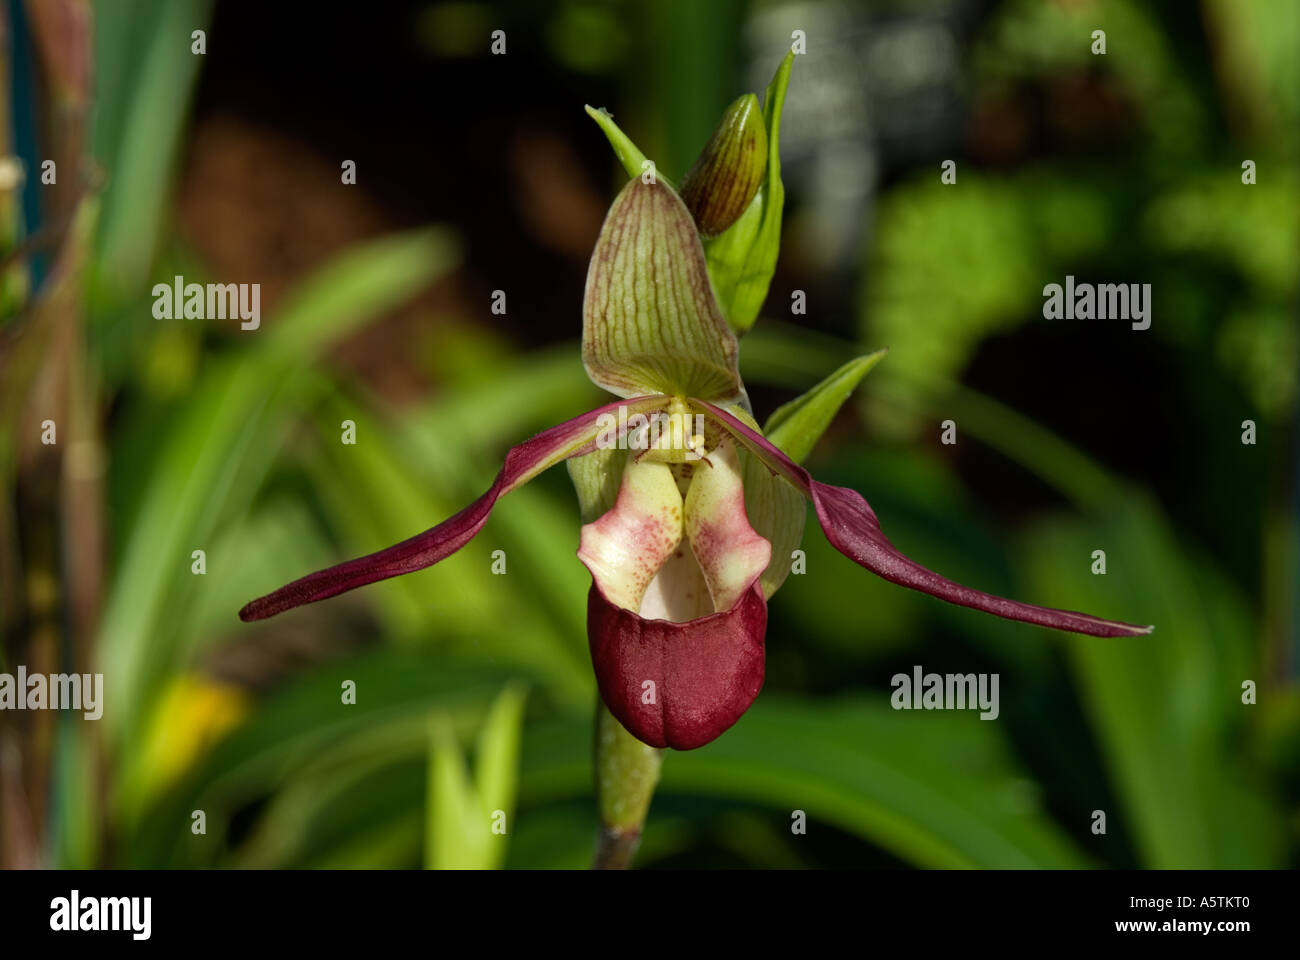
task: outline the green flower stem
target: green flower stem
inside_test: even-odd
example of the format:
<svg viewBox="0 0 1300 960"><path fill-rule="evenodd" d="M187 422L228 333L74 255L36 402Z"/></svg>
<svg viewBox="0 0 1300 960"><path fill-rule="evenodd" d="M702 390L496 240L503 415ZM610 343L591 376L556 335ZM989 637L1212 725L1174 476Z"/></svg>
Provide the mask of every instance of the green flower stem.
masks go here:
<svg viewBox="0 0 1300 960"><path fill-rule="evenodd" d="M596 855L593 864L594 869L628 869L639 843L644 822L657 784L664 751L647 745L632 737L597 697L593 757L593 762L599 825Z"/></svg>

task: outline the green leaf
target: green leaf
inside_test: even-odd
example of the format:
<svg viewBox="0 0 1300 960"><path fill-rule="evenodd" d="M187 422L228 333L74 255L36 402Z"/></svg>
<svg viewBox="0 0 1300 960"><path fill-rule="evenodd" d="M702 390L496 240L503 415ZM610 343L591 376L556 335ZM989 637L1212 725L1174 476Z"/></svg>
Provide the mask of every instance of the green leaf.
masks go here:
<svg viewBox="0 0 1300 960"><path fill-rule="evenodd" d="M190 551L211 544L218 531L242 518L278 451L280 437L291 417L293 395L304 388L304 375L321 352L374 317L418 291L456 260L455 247L447 233L425 230L373 240L334 259L305 282L263 329L248 335L248 349L218 361L205 372L159 442L162 451L150 476L135 480L140 506L110 590L101 635L101 658L114 675L117 707L105 717L112 739L129 739L157 681L177 666L189 636L183 628L192 596L205 578L190 576Z"/></svg>
<svg viewBox="0 0 1300 960"><path fill-rule="evenodd" d="M116 7L112 16L94 17L97 84L92 145L96 157L108 172L108 186L104 196L94 280L99 308L109 309L144 288L163 231L168 200L192 90L204 58L190 53L190 31L208 26L212 0L130 0Z"/></svg>
<svg viewBox="0 0 1300 960"><path fill-rule="evenodd" d="M739 398L743 391L737 366L737 344L714 299L695 223L675 191L661 182L648 183L636 179L629 181L610 208L591 259L584 300L583 362L591 380L620 397L665 394L727 402Z"/></svg>
<svg viewBox="0 0 1300 960"><path fill-rule="evenodd" d="M475 774L472 781L449 718L434 715L430 724L430 754L425 862L430 869L498 869L505 860L507 831L513 818L517 796L519 757L525 695L520 687L508 685L493 704L479 734ZM506 831L499 833L494 829L499 822Z"/></svg>
<svg viewBox="0 0 1300 960"><path fill-rule="evenodd" d="M526 692L522 686L512 684L506 687L492 705L479 734L476 746L475 778L479 795L489 813L500 810L506 814L508 824L513 817L518 791L518 769Z"/></svg>
<svg viewBox="0 0 1300 960"><path fill-rule="evenodd" d="M342 789L341 770L368 764L379 755L412 763L414 774L401 798L391 803L415 814L415 827L407 867L419 865L431 711L451 720L461 738L471 736L508 677L500 668L417 651L373 648L361 655L328 661L292 678L257 704L256 712L207 752L183 782L145 808L124 808L125 796L114 797L114 808L126 815L128 830L121 849L129 866L192 866L214 862L222 845L219 839L237 813L298 782L317 785L303 788L303 797L319 797L326 782ZM253 848L236 852L234 865L299 865L321 852L301 815L325 814L315 803L309 809L296 805L280 819L266 825L266 834ZM355 811L370 792L340 794L329 815L354 823ZM211 844L197 847L190 842L190 813L196 809L206 810ZM344 681L355 683L356 704L340 702ZM295 826L292 835L282 835L287 824Z"/></svg>
<svg viewBox="0 0 1300 960"><path fill-rule="evenodd" d="M1150 869L1252 869L1281 867L1284 861L1286 823L1252 756L1250 707L1242 709L1242 681L1259 675L1254 639L1259 634L1243 599L1214 565L1174 537L1156 504L1146 494L1129 489L1113 502L1103 519L1087 522L1062 520L1042 525L1029 536L1025 568L1032 595L1048 603L1155 623L1153 636L1109 641L1072 635L1061 638L1122 807L1109 813L1112 833L1118 827L1133 837L1141 864ZM1092 574L1093 550L1106 550L1107 575Z"/></svg>
<svg viewBox="0 0 1300 960"><path fill-rule="evenodd" d="M897 711L881 696L809 701L765 693L735 726L705 749L673 753L664 764L658 796L662 808L694 809L707 797L766 808L788 830L792 810L804 810L812 831L818 823L830 824L872 843L915 866L943 868L1076 868L1090 865L1076 843L1052 821L1032 781L1020 769L996 722L987 722L968 711ZM590 771L581 735L587 723L574 721L530 728L525 754L522 801L531 808L588 791ZM653 809L646 824L646 836L652 839L659 824ZM1077 838L1088 838L1086 823L1075 832Z"/></svg>
<svg viewBox="0 0 1300 960"><path fill-rule="evenodd" d="M447 721L436 717L430 723L430 755L425 862L427 869L483 869L490 849L486 841L490 836L487 818L471 784L465 761L456 738Z"/></svg>
<svg viewBox="0 0 1300 960"><path fill-rule="evenodd" d="M852 359L804 394L774 411L763 428L764 435L796 462L802 462L828 427L843 404L866 374L886 355L886 349Z"/></svg>
<svg viewBox="0 0 1300 960"><path fill-rule="evenodd" d="M455 555L428 569L376 584L356 599L375 610L385 635L486 657L542 678L555 697L583 704L591 693L592 677L581 613L586 574L571 552L578 541L571 514L564 515L544 489L528 484L497 505L487 529ZM366 404L343 397L320 406L320 439L310 463L310 482L342 547L321 559L320 565L397 541L456 512L487 488L500 461L500 446L484 456L482 470L459 457L447 457L446 450L462 450L444 418L430 414L416 421L433 427L428 437L417 439L413 429L388 430L383 420L366 413ZM366 456L337 442L339 422L345 417L354 419ZM509 576L485 576L493 549L503 549L510 559ZM486 412L480 428L494 433L495 419ZM528 434L522 424L511 440ZM515 396L526 407L529 394Z"/></svg>
<svg viewBox="0 0 1300 960"><path fill-rule="evenodd" d="M763 112L767 127L767 159L765 180L743 215L728 230L704 242L710 277L727 322L738 335L742 335L753 326L766 298L779 253L784 192L780 176L779 131L787 86L794 57L792 52L786 55L766 91Z"/></svg>
<svg viewBox="0 0 1300 960"><path fill-rule="evenodd" d="M229 865L241 869L311 868L354 869L410 868L419 864L424 821L417 800L424 792L428 761L409 759L405 725L381 721L327 762L316 764L289 779L271 794L270 802L248 839L241 843Z"/></svg>
<svg viewBox="0 0 1300 960"><path fill-rule="evenodd" d="M768 700L706 751L682 755L666 766L663 789L745 796L786 810L803 809L811 821L828 820L919 866L1009 868L1084 866L1084 858L1052 822L993 725L967 712L916 714L895 710L882 700L847 702L819 708Z"/></svg>

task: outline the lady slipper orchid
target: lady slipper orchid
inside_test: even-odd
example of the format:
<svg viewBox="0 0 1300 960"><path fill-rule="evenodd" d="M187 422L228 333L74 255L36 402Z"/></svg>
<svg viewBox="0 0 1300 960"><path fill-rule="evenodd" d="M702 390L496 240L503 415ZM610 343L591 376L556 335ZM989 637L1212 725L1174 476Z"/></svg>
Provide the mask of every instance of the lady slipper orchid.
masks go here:
<svg viewBox="0 0 1300 960"><path fill-rule="evenodd" d="M736 723L763 686L767 602L789 572L789 556L801 536L807 497L830 544L857 564L891 582L1012 620L1097 636L1138 635L1151 628L1008 600L952 582L909 559L887 539L871 506L854 490L819 483L757 427L737 367L738 342L715 297L697 224L673 188L633 178L616 198L605 220L590 263L584 299L583 361L590 380L621 399L544 431L509 451L494 483L477 501L433 528L385 550L303 577L242 608L241 620L257 620L373 582L428 567L460 549L482 529L498 499L556 463L568 460L584 513L577 556L593 576L588 602L588 639L600 695L611 713L637 738L650 746L692 749L710 742Z"/></svg>

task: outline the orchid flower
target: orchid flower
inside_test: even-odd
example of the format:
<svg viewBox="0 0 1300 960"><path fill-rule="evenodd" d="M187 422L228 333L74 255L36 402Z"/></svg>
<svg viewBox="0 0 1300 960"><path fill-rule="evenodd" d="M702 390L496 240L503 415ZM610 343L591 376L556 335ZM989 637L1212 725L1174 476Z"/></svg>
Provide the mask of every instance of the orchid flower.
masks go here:
<svg viewBox="0 0 1300 960"><path fill-rule="evenodd" d="M771 276L773 206L778 233L780 196L775 132L784 80L762 113L753 96L736 101L680 193L659 176L635 177L622 189L609 210L590 261L583 307L582 359L590 380L619 399L544 431L510 450L493 484L478 500L436 526L394 546L296 580L242 608L241 620L258 620L380 580L426 568L456 552L481 531L498 499L559 462L568 461L585 517L576 554L593 576L588 599L588 640L600 697L624 728L646 745L687 750L707 744L732 726L754 701L763 683L767 603L790 571L791 552L800 543L808 499L829 542L849 559L885 580L999 617L1104 637L1143 634L1152 628L1009 600L953 582L909 559L889 541L869 503L855 490L820 483L757 426L738 369L737 333L752 324ZM847 393L827 401L846 378L832 379L779 412L768 426L774 436L810 411L827 422ZM628 140L619 156L635 171L639 154ZM875 355L854 367L853 384L880 356ZM619 150L617 132L603 114L602 124Z"/></svg>

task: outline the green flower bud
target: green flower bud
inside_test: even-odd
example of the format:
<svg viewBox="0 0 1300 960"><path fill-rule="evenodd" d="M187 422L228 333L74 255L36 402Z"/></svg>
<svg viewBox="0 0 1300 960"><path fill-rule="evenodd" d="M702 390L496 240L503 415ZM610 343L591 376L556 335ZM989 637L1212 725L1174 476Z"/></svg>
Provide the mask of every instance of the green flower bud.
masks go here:
<svg viewBox="0 0 1300 960"><path fill-rule="evenodd" d="M743 96L729 107L708 145L684 182L681 194L703 244L708 275L724 319L738 337L746 333L755 322L767 296L779 252L784 192L780 176L779 129L794 53L787 53L767 88L761 110L752 94ZM586 111L604 132L629 178L642 178L652 164L606 111L586 106ZM672 186L662 172L657 172L658 182Z"/></svg>
<svg viewBox="0 0 1300 960"><path fill-rule="evenodd" d="M767 136L765 120L757 98L752 94L745 94L728 107L709 142L682 183L681 196L703 236L710 237L720 234L733 224L746 210L762 183L767 163Z"/></svg>
<svg viewBox="0 0 1300 960"><path fill-rule="evenodd" d="M787 53L766 91L762 112L752 122L764 124L765 160L754 166L761 174L758 186L737 218L720 234L705 237L703 242L709 274L720 306L728 324L738 336L752 328L765 301L779 252L784 191L780 176L779 131L786 90L794 57Z"/></svg>

